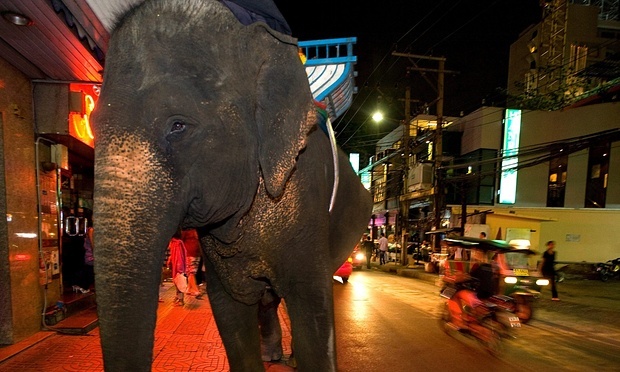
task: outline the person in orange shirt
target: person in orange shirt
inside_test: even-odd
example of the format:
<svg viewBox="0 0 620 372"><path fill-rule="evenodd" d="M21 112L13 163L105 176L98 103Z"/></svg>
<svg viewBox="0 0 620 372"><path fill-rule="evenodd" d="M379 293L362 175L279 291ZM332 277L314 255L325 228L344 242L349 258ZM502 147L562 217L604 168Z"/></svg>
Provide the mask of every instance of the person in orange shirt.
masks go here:
<svg viewBox="0 0 620 372"><path fill-rule="evenodd" d="M181 238L182 236L180 229L178 230L170 240L169 245L170 255L166 265L172 269L172 274L173 282L176 288L176 296L174 302L175 306L184 306L184 296L187 291L187 283L186 248Z"/></svg>

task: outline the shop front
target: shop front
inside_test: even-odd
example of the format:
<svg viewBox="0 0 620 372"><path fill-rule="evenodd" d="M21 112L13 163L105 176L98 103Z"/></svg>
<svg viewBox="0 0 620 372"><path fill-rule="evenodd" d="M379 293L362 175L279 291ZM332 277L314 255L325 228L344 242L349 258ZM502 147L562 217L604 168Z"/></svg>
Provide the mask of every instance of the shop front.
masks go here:
<svg viewBox="0 0 620 372"><path fill-rule="evenodd" d="M2 131L0 171L2 175L0 208L6 213L6 218L0 225L1 252L0 263L4 269L0 273L0 345L13 344L41 330L41 326L51 326L69 315L65 304L78 295L72 291L72 285L81 271L83 260L83 234L92 212L93 169L94 159L93 140L88 117L96 104L98 86L93 84L41 83L29 80L0 58L0 75L4 77L0 88L7 94L0 96L0 127Z"/></svg>
<svg viewBox="0 0 620 372"><path fill-rule="evenodd" d="M99 84L47 83L35 83L33 90L34 98L37 163L39 198L39 208L41 219L41 243L45 266L54 268L52 272L46 271L46 278L42 280L50 292L47 296L54 300L63 302L64 295L73 292L73 286L80 286L84 257L83 244L87 226L92 224L93 187L94 183L94 138L90 124L90 113L94 110L99 94Z"/></svg>

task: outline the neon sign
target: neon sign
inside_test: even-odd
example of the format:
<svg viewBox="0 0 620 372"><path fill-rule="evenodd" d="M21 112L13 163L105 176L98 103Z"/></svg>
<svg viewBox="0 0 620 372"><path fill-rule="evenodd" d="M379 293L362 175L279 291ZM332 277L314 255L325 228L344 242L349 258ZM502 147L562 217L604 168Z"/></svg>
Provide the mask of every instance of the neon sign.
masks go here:
<svg viewBox="0 0 620 372"><path fill-rule="evenodd" d="M499 203L506 204L514 204L516 200L517 182L517 171L518 159L521 122L521 110L511 109L507 109L505 115L505 122L503 146L503 154Z"/></svg>
<svg viewBox="0 0 620 372"><path fill-rule="evenodd" d="M90 116L96 105L99 94L99 87L94 85L84 84L70 84L70 92L81 93L81 112L71 112L69 115L69 133L74 137L91 147L94 147L94 136L90 124Z"/></svg>

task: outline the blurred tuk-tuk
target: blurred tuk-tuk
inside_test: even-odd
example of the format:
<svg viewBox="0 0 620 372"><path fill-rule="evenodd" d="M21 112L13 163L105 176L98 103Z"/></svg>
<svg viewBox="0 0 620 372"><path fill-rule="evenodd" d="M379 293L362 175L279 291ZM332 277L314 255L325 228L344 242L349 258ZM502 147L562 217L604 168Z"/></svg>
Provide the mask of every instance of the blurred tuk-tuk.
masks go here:
<svg viewBox="0 0 620 372"><path fill-rule="evenodd" d="M541 274L529 265L529 256L537 254L533 250L518 244L510 244L504 241L481 239L469 237L449 236L443 240L448 249L448 256L444 265L444 275L467 275L474 263L490 263L493 268L493 294L510 296L515 300L517 308L515 312L524 324L531 319L533 314L533 303L540 295L540 291L542 287L549 284L548 280L543 278Z"/></svg>

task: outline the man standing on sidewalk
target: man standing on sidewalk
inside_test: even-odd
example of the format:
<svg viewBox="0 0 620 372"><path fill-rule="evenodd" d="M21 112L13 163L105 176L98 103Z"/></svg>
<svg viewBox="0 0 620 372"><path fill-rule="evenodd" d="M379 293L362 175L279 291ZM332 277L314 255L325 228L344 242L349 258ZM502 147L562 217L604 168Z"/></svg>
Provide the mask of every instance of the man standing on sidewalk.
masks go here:
<svg viewBox="0 0 620 372"><path fill-rule="evenodd" d="M555 241L548 241L546 244L547 249L542 256L542 261L540 265L540 269L542 273L543 277L547 278L550 282L552 294L552 300L559 301L556 285L555 258L556 258L555 245L556 245Z"/></svg>
<svg viewBox="0 0 620 372"><path fill-rule="evenodd" d="M371 239L370 235L365 235L365 237L363 243L363 247L365 250L367 265L367 269L371 269L370 261L371 263L371 257L373 253L374 249L374 244Z"/></svg>
<svg viewBox="0 0 620 372"><path fill-rule="evenodd" d="M388 241L383 232L378 242L379 246L380 260L380 265L382 265L386 263L386 258L388 247Z"/></svg>

